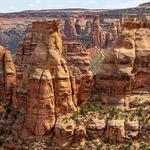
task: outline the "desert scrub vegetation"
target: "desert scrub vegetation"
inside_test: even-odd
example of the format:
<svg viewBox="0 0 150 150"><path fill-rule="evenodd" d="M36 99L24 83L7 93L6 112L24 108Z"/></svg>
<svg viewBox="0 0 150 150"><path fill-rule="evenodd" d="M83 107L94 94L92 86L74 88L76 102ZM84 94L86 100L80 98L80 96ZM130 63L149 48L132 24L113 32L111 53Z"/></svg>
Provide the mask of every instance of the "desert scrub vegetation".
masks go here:
<svg viewBox="0 0 150 150"><path fill-rule="evenodd" d="M141 143L140 147L138 148L141 150L150 150L150 146L146 143Z"/></svg>
<svg viewBox="0 0 150 150"><path fill-rule="evenodd" d="M86 144L84 148L84 150L87 149L93 149L100 150L104 150L103 145L104 147L104 144L100 142L88 139L86 142Z"/></svg>
<svg viewBox="0 0 150 150"><path fill-rule="evenodd" d="M71 117L69 118L75 121L76 122L80 120L81 119L87 119L91 117L96 117L97 115L99 119L103 119L105 114L107 113L107 111L101 108L96 106L89 102L85 105L81 106L80 110L76 112L72 113Z"/></svg>
<svg viewBox="0 0 150 150"><path fill-rule="evenodd" d="M88 104L81 106L80 111L76 112L75 112L71 115L71 119L75 121L76 121L80 118L88 118L98 116L98 119L107 119L114 120L121 119L133 121L136 120L143 121L141 122L148 123L150 120L150 114L149 110L146 110L142 108L138 109L138 107L136 110L132 110L124 111L116 107L109 108L105 109L100 107L98 107L89 102L88 103Z"/></svg>
<svg viewBox="0 0 150 150"><path fill-rule="evenodd" d="M130 108L141 107L146 107L150 106L150 98L146 98L144 99L140 97L136 97L131 101L129 103Z"/></svg>
<svg viewBox="0 0 150 150"><path fill-rule="evenodd" d="M150 123L150 110L149 109L147 110L142 108L138 108L140 109L137 109L137 115L139 118L139 120L145 123Z"/></svg>

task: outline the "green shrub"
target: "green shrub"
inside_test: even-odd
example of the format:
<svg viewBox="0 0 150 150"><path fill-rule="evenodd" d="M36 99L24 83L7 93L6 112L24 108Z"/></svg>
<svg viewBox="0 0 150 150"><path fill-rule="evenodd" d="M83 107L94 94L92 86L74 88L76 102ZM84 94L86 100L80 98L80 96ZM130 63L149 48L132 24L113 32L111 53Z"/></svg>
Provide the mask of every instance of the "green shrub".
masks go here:
<svg viewBox="0 0 150 150"><path fill-rule="evenodd" d="M141 147L140 145L140 150L150 150L150 146L148 144L144 143L142 143Z"/></svg>
<svg viewBox="0 0 150 150"><path fill-rule="evenodd" d="M81 107L80 112L80 114L84 116L89 112L96 112L97 110L97 108L93 105L90 103L89 103L86 105Z"/></svg>
<svg viewBox="0 0 150 150"><path fill-rule="evenodd" d="M78 112L74 112L71 117L72 120L77 121L77 120L79 117L80 113Z"/></svg>
<svg viewBox="0 0 150 150"><path fill-rule="evenodd" d="M109 115L110 120L111 119L115 118L116 120L119 116L120 110L118 108L114 107L110 110Z"/></svg>

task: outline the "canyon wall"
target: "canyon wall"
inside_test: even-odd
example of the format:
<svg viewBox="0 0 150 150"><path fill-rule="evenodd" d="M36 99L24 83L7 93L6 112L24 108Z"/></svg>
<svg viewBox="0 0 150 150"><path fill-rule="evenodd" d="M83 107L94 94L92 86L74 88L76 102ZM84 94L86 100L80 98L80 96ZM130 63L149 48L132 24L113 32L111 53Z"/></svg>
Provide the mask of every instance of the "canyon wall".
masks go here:
<svg viewBox="0 0 150 150"><path fill-rule="evenodd" d="M145 91L149 92L150 82L149 83L150 70L149 66L150 62L149 63L150 53L150 48L148 43L149 39L150 32L149 27L148 27L143 24L143 25L139 22L125 22L123 26L123 29L121 34L118 38L114 44L112 48L108 49L105 53L105 56L102 64L96 76L95 84L95 88L100 95L102 99L102 103L105 105L119 105L126 106L128 101L128 100L125 99L135 91Z"/></svg>

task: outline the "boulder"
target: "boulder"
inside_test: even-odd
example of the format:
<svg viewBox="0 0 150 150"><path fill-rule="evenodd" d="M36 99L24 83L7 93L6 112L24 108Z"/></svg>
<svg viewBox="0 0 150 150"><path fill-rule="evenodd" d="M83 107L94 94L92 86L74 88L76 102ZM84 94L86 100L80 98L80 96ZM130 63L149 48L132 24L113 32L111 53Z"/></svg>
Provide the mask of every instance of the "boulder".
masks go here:
<svg viewBox="0 0 150 150"><path fill-rule="evenodd" d="M86 138L86 129L84 125L82 124L80 125L78 125L75 130L74 135L74 143L78 145L82 146L86 145L85 144L86 139L85 141Z"/></svg>
<svg viewBox="0 0 150 150"><path fill-rule="evenodd" d="M70 116L60 116L59 119L58 117L55 125L54 134L55 132L53 140L56 146L58 146L65 147L69 145L73 139L73 137L75 130L76 126L74 121L73 120L68 117Z"/></svg>
<svg viewBox="0 0 150 150"><path fill-rule="evenodd" d="M139 133L139 121L137 120L132 121L128 120L124 122L126 123L125 124L126 136L127 139L133 139L137 138L137 137Z"/></svg>
<svg viewBox="0 0 150 150"><path fill-rule="evenodd" d="M100 137L102 138L104 134L106 125L106 121L104 120L99 120L98 118L94 118L88 122L87 127L87 135L88 135L90 139L96 139Z"/></svg>
<svg viewBox="0 0 150 150"><path fill-rule="evenodd" d="M125 131L124 124L124 120L108 120L107 124L106 133L105 132L107 140L112 141L110 142L116 143L118 142L123 143L125 140Z"/></svg>

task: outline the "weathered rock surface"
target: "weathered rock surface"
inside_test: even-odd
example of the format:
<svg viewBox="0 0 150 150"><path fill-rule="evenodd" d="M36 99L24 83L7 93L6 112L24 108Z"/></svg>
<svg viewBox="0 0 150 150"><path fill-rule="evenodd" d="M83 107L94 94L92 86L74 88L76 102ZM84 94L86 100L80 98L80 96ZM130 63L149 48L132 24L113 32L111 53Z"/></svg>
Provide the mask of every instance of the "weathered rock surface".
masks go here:
<svg viewBox="0 0 150 150"><path fill-rule="evenodd" d="M76 31L78 35L83 34L81 33L85 30L86 26L86 22L84 18L79 18L81 19L77 19L75 23L75 25Z"/></svg>
<svg viewBox="0 0 150 150"><path fill-rule="evenodd" d="M70 40L74 40L72 41L77 40L77 32L75 26L75 19L73 18L68 18L70 19L66 19L64 26L64 33L67 39Z"/></svg>
<svg viewBox="0 0 150 150"><path fill-rule="evenodd" d="M104 30L102 28L100 25L100 22L99 17L95 17L93 21L90 34L91 46L92 47L101 48L105 46L106 39Z"/></svg>
<svg viewBox="0 0 150 150"><path fill-rule="evenodd" d="M124 142L125 140L125 135L124 124L124 120L108 120L106 132L106 138L114 143L120 142Z"/></svg>
<svg viewBox="0 0 150 150"><path fill-rule="evenodd" d="M96 139L100 137L102 138L104 134L106 126L106 122L103 118L103 120L101 120L97 118L94 118L88 122L87 127L87 133L90 139Z"/></svg>
<svg viewBox="0 0 150 150"><path fill-rule="evenodd" d="M139 125L139 121L137 120L132 120L134 121L127 120L125 123L126 137L128 139L133 139L137 138L137 137L139 133L139 128L140 130Z"/></svg>
<svg viewBox="0 0 150 150"><path fill-rule="evenodd" d="M25 68L29 63L30 62L30 58L36 46L38 41L42 39L42 34L39 30L39 32L36 32L31 29L32 30L28 32L25 36L23 40L20 44L16 51L16 62L15 60L17 75L17 79L21 80L22 78L23 72Z"/></svg>
<svg viewBox="0 0 150 150"><path fill-rule="evenodd" d="M40 136L45 135L50 132L53 127L55 123L55 117L58 115L65 114L72 111L76 111L77 109L76 102L77 104L76 98L74 95L73 88L74 86L72 81L65 61L61 55L62 43L58 27L58 21L51 21L47 22L38 22L34 23L32 27L34 31L38 32L39 30L42 34L41 35L42 37L40 41L39 40L30 60L30 64L27 67L26 71L23 76L23 79L20 84L16 91L14 98L14 107L18 106L21 102L26 103L24 110L26 114L25 119L23 126L23 137L33 135ZM22 96L25 98L22 100Z"/></svg>
<svg viewBox="0 0 150 150"><path fill-rule="evenodd" d="M55 126L55 131L54 129L55 134L54 139L53 139L57 146L59 146L63 147L68 146L73 139L73 136L75 131L76 125L74 121L70 119L67 118L67 116L63 116L58 118Z"/></svg>
<svg viewBox="0 0 150 150"><path fill-rule="evenodd" d="M76 77L76 83L78 83L79 85L82 76L87 75L85 74L89 74L91 73L90 58L88 53L85 47L81 44L77 42L67 42L64 46L64 50L63 54L65 59L66 59L68 66L69 70L71 73L72 74Z"/></svg>
<svg viewBox="0 0 150 150"><path fill-rule="evenodd" d="M82 124L80 125L78 125L75 130L74 135L74 143L76 144L73 144L78 146L76 147L80 146L84 146L86 141L86 137L87 135L85 126Z"/></svg>
<svg viewBox="0 0 150 150"><path fill-rule="evenodd" d="M96 76L96 79L95 84L97 92L101 95L102 99L102 103L108 105L116 105L114 106L120 105L124 106L128 105L125 103L129 100L124 100L135 91L145 91L149 92L150 82L149 80L150 72L149 66L150 62L149 60L150 56L150 48L148 42L150 39L150 32L149 28L146 27L141 25L141 23L131 22L126 22L126 27L122 32L118 39L113 46L112 49L107 50L105 54L105 57L99 71Z"/></svg>
<svg viewBox="0 0 150 150"><path fill-rule="evenodd" d="M86 49L83 45L76 42L67 42L64 46L64 50L63 54L67 62L70 73L74 76L75 76L75 80L77 88L78 100L79 105L81 103L87 102L89 96L91 91L91 84L93 76L92 74L90 62L90 58L88 53Z"/></svg>
<svg viewBox="0 0 150 150"><path fill-rule="evenodd" d="M111 47L113 43L116 39L118 36L118 29L114 22L113 21L110 25L108 32L106 36L106 43L107 47Z"/></svg>
<svg viewBox="0 0 150 150"><path fill-rule="evenodd" d="M12 58L11 54L9 50L1 46L0 47L0 101L2 100L11 101L13 93L13 89L15 85L16 81L16 73L14 64Z"/></svg>

